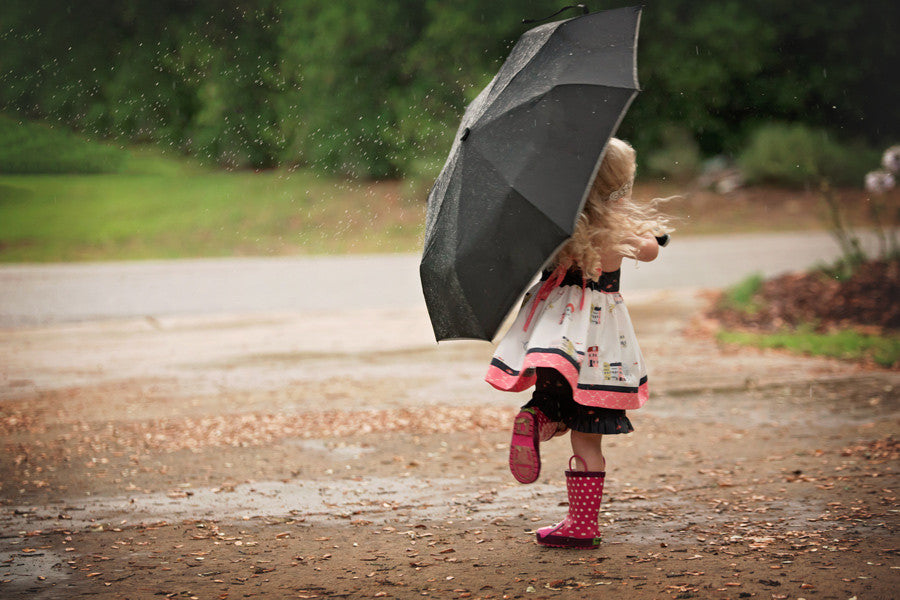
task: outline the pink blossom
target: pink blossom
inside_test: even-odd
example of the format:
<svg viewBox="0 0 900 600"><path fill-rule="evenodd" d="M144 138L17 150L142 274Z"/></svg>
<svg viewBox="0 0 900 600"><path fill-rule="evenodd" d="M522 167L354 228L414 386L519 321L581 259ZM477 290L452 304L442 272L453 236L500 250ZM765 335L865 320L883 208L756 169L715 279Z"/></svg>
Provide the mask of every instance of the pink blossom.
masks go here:
<svg viewBox="0 0 900 600"><path fill-rule="evenodd" d="M895 179L892 173L885 171L871 171L865 177L865 187L868 192L879 194L884 193L894 188L895 184Z"/></svg>
<svg viewBox="0 0 900 600"><path fill-rule="evenodd" d="M892 173L896 173L900 172L900 145L894 145L886 150L882 159L882 164L885 169Z"/></svg>

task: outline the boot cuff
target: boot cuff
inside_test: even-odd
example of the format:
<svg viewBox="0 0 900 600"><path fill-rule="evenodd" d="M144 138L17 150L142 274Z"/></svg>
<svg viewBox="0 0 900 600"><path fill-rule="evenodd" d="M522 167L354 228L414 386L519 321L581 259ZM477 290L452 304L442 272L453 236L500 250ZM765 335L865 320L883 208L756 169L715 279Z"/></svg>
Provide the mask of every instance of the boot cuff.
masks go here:
<svg viewBox="0 0 900 600"><path fill-rule="evenodd" d="M598 477L605 478L605 471L594 472L590 471L580 471L566 470L564 474L568 477Z"/></svg>

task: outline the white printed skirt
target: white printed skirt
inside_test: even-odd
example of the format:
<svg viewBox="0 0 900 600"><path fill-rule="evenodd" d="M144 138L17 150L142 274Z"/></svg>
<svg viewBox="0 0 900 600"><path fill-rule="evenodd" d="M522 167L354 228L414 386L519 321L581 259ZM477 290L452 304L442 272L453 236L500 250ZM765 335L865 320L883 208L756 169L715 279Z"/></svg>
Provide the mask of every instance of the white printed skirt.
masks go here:
<svg viewBox="0 0 900 600"><path fill-rule="evenodd" d="M620 271L602 274L599 281L584 280L578 271L563 272L559 269L551 274L547 273L528 293L515 321L498 346L485 379L497 389L515 392L522 391L534 385L536 367L552 367L564 376L572 388L574 400L582 405L626 410L640 408L648 398L647 373L629 314L618 291Z"/></svg>

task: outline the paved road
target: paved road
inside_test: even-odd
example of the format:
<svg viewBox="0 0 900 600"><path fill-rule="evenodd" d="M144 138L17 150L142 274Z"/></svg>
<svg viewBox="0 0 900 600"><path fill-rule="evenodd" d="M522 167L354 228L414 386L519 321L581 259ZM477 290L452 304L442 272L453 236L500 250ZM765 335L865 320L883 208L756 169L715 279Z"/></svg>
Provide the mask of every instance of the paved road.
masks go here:
<svg viewBox="0 0 900 600"><path fill-rule="evenodd" d="M412 255L199 259L193 260L0 266L0 327L17 327L41 324L115 318L254 313L259 312L399 308L425 307L418 280L418 256ZM636 266L632 263L623 266L624 288L629 291L698 287L723 287L734 283L757 271L767 276L793 270L799 270L836 258L839 248L827 233L803 233L739 235L675 238L657 262Z"/></svg>

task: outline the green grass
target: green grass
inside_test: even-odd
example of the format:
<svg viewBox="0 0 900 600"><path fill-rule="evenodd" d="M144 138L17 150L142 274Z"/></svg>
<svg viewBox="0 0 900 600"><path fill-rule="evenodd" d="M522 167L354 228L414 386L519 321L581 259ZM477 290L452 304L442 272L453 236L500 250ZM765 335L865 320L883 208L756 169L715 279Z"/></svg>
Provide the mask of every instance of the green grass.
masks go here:
<svg viewBox="0 0 900 600"><path fill-rule="evenodd" d="M192 174L211 170L196 160L175 154L167 154L158 146L130 146L126 148L107 141L95 141L73 131L43 123L25 121L11 116L0 114L0 175L120 174L169 175Z"/></svg>
<svg viewBox="0 0 900 600"><path fill-rule="evenodd" d="M52 127L46 124L23 121L12 116L0 115L0 173L9 174L54 173L110 173L119 172L126 168L130 158L128 151L110 144L98 143L63 128Z"/></svg>
<svg viewBox="0 0 900 600"><path fill-rule="evenodd" d="M749 314L755 313L760 307L759 303L754 297L761 287L764 281L763 276L758 273L753 274L731 287L724 291L723 295L720 301L721 307L727 309Z"/></svg>
<svg viewBox="0 0 900 600"><path fill-rule="evenodd" d="M218 172L160 175L123 174L107 175L0 175L0 262L29 262L313 253L413 251L418 246L424 220L424 204L402 201L399 184L348 183L304 172L275 171L228 173Z"/></svg>
<svg viewBox="0 0 900 600"><path fill-rule="evenodd" d="M816 333L807 325L796 330L769 334L728 331L721 331L716 335L722 343L746 345L762 348L782 349L799 354L832 357L856 362L871 361L882 367L891 367L900 363L900 335L869 335L850 330L844 330L832 333Z"/></svg>
<svg viewBox="0 0 900 600"><path fill-rule="evenodd" d="M174 152L167 153L156 147L121 147L92 140L73 132L0 114L0 262L31 262L195 257L210 256L420 251L424 225L425 199L442 163L423 160L416 164L405 182L355 182L319 176L307 171L223 172ZM679 216L704 215L693 221L688 218L678 225L678 235L821 227L814 216L817 200L766 188L763 192L724 201L703 190L671 205L670 210ZM670 196L682 192L679 186L641 182L642 197ZM746 303L762 278L733 294L734 303ZM865 198L850 203L868 210Z"/></svg>
<svg viewBox="0 0 900 600"><path fill-rule="evenodd" d="M424 202L403 199L408 194L399 183L349 182L304 171L228 172L213 169L194 160L152 147L121 147L94 141L65 129L0 115L0 262L30 262L320 253L417 251L424 224Z"/></svg>

